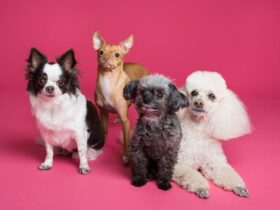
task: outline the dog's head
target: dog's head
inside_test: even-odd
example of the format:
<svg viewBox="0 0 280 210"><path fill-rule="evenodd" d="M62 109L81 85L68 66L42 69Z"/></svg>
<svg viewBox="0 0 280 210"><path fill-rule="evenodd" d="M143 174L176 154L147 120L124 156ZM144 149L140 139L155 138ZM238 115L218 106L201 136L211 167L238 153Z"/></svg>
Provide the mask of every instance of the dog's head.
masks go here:
<svg viewBox="0 0 280 210"><path fill-rule="evenodd" d="M97 52L97 56L98 64L104 69L111 70L123 64L124 55L127 54L132 47L133 45L133 36L131 35L125 40L120 43L116 45L108 44L105 41L98 32L95 32L93 36L93 47Z"/></svg>
<svg viewBox="0 0 280 210"><path fill-rule="evenodd" d="M189 98L190 102L189 111L192 115L204 120L208 123L206 130L208 133L218 138L224 139L228 139L236 137L250 132L250 122L247 113L243 104L238 98L232 91L228 89L225 81L221 75L215 72L202 71L198 71L193 73L187 78L185 88L186 94Z"/></svg>
<svg viewBox="0 0 280 210"><path fill-rule="evenodd" d="M178 91L176 87L172 84L171 80L162 75L156 74L154 75L150 75L141 79L137 80L132 80L125 86L124 91L124 98L127 100L132 100L135 102L137 111L140 115L149 116L153 117L163 115L168 112L173 113L177 111L181 108L188 106L188 100L186 96Z"/></svg>
<svg viewBox="0 0 280 210"><path fill-rule="evenodd" d="M76 89L79 88L78 74L78 70L75 68L76 62L73 49L69 50L62 55L63 56L58 57L55 63L48 61L47 57L40 52L36 49L32 47L28 60L28 64L26 72L26 78L28 82L27 89L31 94L45 98L50 100L58 97L66 93L72 94L76 94Z"/></svg>

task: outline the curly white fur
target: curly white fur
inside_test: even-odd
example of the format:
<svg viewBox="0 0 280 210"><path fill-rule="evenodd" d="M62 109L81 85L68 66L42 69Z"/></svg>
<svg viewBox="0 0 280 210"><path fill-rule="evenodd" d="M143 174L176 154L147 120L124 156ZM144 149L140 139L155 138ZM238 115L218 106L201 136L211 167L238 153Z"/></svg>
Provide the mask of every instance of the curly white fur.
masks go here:
<svg viewBox="0 0 280 210"><path fill-rule="evenodd" d="M183 135L178 156L178 160L174 170L173 179L180 185L190 191L196 193L199 197L206 198L210 196L208 190L209 186L203 175L211 180L216 184L226 190L230 190L240 196L247 197L248 193L244 182L238 174L228 163L222 148L221 141L239 137L250 132L251 128L249 119L244 106L234 93L226 87L226 83L220 74L214 72L198 71L192 74L187 78L185 87L182 88L182 92L189 96L190 104L188 108L183 109L178 112L178 117L180 121ZM203 109L196 110L195 102L198 100L203 103ZM210 93L216 97L212 101L209 95ZM191 95L194 90L199 94L193 96Z"/></svg>

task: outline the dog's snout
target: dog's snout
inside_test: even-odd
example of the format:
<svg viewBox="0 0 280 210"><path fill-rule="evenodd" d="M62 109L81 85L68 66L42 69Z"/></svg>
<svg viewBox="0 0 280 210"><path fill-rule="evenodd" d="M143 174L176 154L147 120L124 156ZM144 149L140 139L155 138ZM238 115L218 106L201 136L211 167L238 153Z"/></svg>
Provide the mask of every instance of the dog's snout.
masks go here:
<svg viewBox="0 0 280 210"><path fill-rule="evenodd" d="M109 61L109 56L104 55L106 56L103 57L104 61L107 61L105 62Z"/></svg>
<svg viewBox="0 0 280 210"><path fill-rule="evenodd" d="M150 102L151 102L152 98L152 94L150 92L146 91L144 91L143 94L142 93L144 103L146 103L146 104Z"/></svg>
<svg viewBox="0 0 280 210"><path fill-rule="evenodd" d="M47 86L46 89L47 93L52 94L54 91L56 89L52 86Z"/></svg>
<svg viewBox="0 0 280 210"><path fill-rule="evenodd" d="M204 102L202 100L198 99L199 100L194 101L194 105L198 108L202 108L204 106Z"/></svg>

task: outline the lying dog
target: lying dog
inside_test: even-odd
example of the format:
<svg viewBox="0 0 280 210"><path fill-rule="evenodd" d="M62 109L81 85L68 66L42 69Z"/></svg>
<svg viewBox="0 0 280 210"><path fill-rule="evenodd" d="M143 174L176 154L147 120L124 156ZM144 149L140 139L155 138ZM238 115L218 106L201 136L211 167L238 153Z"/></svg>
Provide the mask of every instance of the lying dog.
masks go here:
<svg viewBox="0 0 280 210"><path fill-rule="evenodd" d="M54 147L59 147L72 152L77 149L80 161L79 172L84 175L90 171L87 158L94 159L100 152L104 144L104 135L99 118L97 110L91 102L86 99L84 95L79 90L78 71L75 67L76 62L73 50L69 50L57 59L56 63L50 63L44 55L36 49L32 48L29 56L26 77L28 83L27 88L29 95L33 113L36 118L38 127L45 144L47 154L44 162L38 168L44 170L52 168L53 164Z"/></svg>
<svg viewBox="0 0 280 210"><path fill-rule="evenodd" d="M200 198L208 198L209 194L208 190L209 186L206 180L198 171L199 170L208 178L212 180L216 185L220 186L226 190L232 190L237 196L247 197L248 193L244 182L238 174L229 164L223 151L220 139L225 140L239 137L250 132L250 122L245 109L242 103L232 91L227 88L226 83L220 74L214 72L198 71L190 75L187 79L183 92L189 97L190 103L189 107L178 112L178 116L181 126L183 135L178 156L178 161L175 167L173 179L180 185L192 192L196 193Z"/></svg>
<svg viewBox="0 0 280 210"><path fill-rule="evenodd" d="M106 136L108 132L108 113L117 113L123 125L123 134L124 138L123 151L123 161L126 165L128 163L127 152L127 146L129 141L130 135L130 123L128 117L128 108L129 102L123 98L123 89L126 83L131 80L140 78L148 74L147 70L142 66L138 64L132 63L123 63L124 55L128 53L131 48L133 44L133 37L131 36L127 39L118 45L107 44L97 31L93 36L93 45L94 49L98 52L97 56L98 64L98 73L96 85L95 95L95 99L96 103L99 108L101 116L102 126Z"/></svg>
<svg viewBox="0 0 280 210"><path fill-rule="evenodd" d="M135 101L136 108L139 115L134 133L129 145L129 157L131 161L132 173L132 184L136 186L143 186L147 181L147 179L157 178L158 187L163 190L167 190L171 188L170 181L172 177L173 167L176 162L181 136L181 130L180 125L175 113L179 109L188 105L188 100L183 94L179 92L169 79L161 75L151 75L138 80L131 81L124 87L124 98L127 100L131 100Z"/></svg>

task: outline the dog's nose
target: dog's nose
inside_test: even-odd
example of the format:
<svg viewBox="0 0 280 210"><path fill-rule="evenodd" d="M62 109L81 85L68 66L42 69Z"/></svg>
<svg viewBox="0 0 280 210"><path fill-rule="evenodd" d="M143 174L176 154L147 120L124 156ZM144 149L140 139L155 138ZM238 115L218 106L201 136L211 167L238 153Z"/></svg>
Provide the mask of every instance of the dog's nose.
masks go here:
<svg viewBox="0 0 280 210"><path fill-rule="evenodd" d="M105 55L104 57L103 57L106 62L109 61L109 57Z"/></svg>
<svg viewBox="0 0 280 210"><path fill-rule="evenodd" d="M204 106L204 102L202 100L198 99L199 100L194 101L194 105L198 108L202 108Z"/></svg>
<svg viewBox="0 0 280 210"><path fill-rule="evenodd" d="M149 92L145 91L143 94L143 99L144 103L149 104L147 103L151 102L152 98L152 96Z"/></svg>
<svg viewBox="0 0 280 210"><path fill-rule="evenodd" d="M47 85L46 90L49 94L52 94L54 92L55 88L52 86L48 86Z"/></svg>

